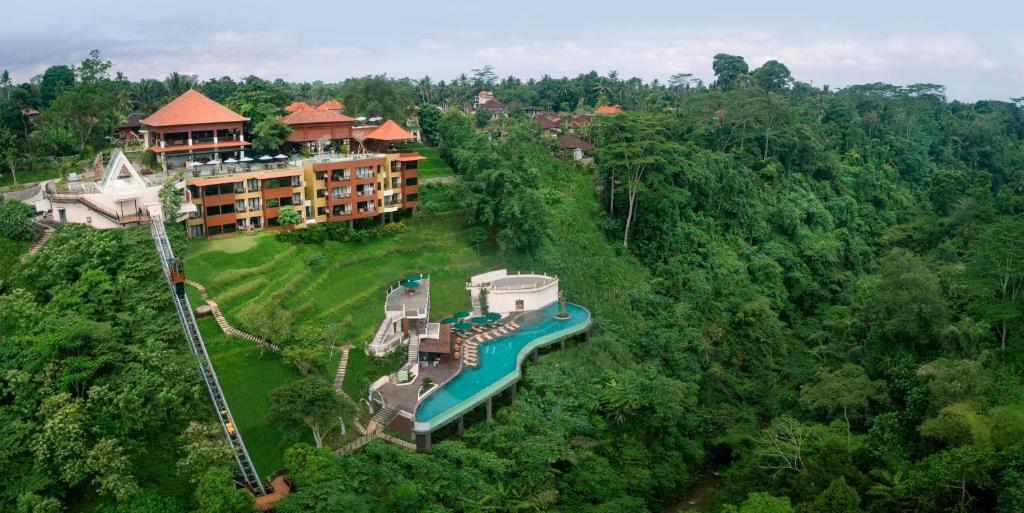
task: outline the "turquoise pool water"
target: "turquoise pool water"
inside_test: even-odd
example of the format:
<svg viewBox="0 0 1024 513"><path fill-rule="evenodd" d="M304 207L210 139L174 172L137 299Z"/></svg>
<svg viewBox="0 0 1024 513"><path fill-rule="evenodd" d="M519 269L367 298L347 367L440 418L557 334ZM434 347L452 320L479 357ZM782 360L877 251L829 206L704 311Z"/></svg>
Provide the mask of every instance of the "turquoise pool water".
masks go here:
<svg viewBox="0 0 1024 513"><path fill-rule="evenodd" d="M469 407L481 397L474 397L481 392L494 393L487 388L513 380L519 363L518 356L525 349L531 350L561 337L582 332L590 323L590 314L585 308L572 304L565 305L572 318L565 320L557 320L552 316L559 311L559 305L555 303L541 310L526 313L516 320L521 328L505 336L479 346L479 367L465 367L450 381L429 395L417 408L415 420L425 428L431 429L455 416L453 410Z"/></svg>

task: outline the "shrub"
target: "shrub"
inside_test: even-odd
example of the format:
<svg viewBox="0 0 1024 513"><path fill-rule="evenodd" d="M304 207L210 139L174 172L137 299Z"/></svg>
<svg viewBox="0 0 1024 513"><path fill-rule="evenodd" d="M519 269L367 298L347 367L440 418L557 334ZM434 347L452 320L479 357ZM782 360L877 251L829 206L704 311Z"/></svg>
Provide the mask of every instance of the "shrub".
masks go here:
<svg viewBox="0 0 1024 513"><path fill-rule="evenodd" d="M35 210L32 206L16 201L5 201L0 198L0 234L12 240L29 241L35 239L35 232L32 225L32 219L35 214Z"/></svg>
<svg viewBox="0 0 1024 513"><path fill-rule="evenodd" d="M403 221L375 226L371 228L355 230L344 223L336 222L320 223L309 225L306 229L289 232L279 232L275 235L282 241L301 244L320 244L328 240L340 242L363 242L370 239L383 237L405 232L409 226Z"/></svg>
<svg viewBox="0 0 1024 513"><path fill-rule="evenodd" d="M326 258L321 252L315 252L310 255L307 261L307 264L312 267L313 266L317 266L325 262Z"/></svg>

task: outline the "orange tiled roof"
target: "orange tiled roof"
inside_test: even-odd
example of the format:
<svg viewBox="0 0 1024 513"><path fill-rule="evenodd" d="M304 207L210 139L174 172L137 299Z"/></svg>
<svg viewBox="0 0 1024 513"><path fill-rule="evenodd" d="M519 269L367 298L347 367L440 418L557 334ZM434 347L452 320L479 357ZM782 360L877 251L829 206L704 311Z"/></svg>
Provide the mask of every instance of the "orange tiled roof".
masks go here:
<svg viewBox="0 0 1024 513"><path fill-rule="evenodd" d="M330 110L301 110L293 112L281 118L284 123L289 125L293 125L315 123L327 123L352 122L353 118L347 116Z"/></svg>
<svg viewBox="0 0 1024 513"><path fill-rule="evenodd" d="M285 111L290 113L298 111L305 111L312 110L311 106L304 102L295 101L297 102L293 102L284 108Z"/></svg>
<svg viewBox="0 0 1024 513"><path fill-rule="evenodd" d="M341 110L344 108L343 104L336 100L332 99L324 102L317 107L317 110Z"/></svg>
<svg viewBox="0 0 1024 513"><path fill-rule="evenodd" d="M190 89L151 115L140 121L145 125L157 127L183 125L235 122L246 122L250 119L240 115L193 89Z"/></svg>
<svg viewBox="0 0 1024 513"><path fill-rule="evenodd" d="M371 139L385 141L394 141L411 140L416 138L411 133L401 128L396 122L388 120L365 136L367 139Z"/></svg>
<svg viewBox="0 0 1024 513"><path fill-rule="evenodd" d="M605 106L599 107L595 110L595 114L614 114L621 113L622 109L617 105L613 106Z"/></svg>

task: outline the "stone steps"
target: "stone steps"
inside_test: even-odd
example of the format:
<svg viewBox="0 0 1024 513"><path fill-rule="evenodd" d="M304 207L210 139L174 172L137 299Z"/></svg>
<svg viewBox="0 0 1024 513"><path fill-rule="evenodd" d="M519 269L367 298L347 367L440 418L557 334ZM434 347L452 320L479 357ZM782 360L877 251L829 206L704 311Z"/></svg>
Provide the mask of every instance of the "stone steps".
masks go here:
<svg viewBox="0 0 1024 513"><path fill-rule="evenodd" d="M280 352L280 347L276 344L243 331L230 325L221 312L217 303L211 299L206 288L197 282L190 280L186 280L186 283L197 289L206 303L209 307L218 325L224 333L244 339L269 349L274 352Z"/></svg>
<svg viewBox="0 0 1024 513"><path fill-rule="evenodd" d="M342 354L336 374L336 377L334 383L334 389L337 394L344 394L343 389L343 384L346 371L349 353L353 346L351 345L346 345L342 347Z"/></svg>

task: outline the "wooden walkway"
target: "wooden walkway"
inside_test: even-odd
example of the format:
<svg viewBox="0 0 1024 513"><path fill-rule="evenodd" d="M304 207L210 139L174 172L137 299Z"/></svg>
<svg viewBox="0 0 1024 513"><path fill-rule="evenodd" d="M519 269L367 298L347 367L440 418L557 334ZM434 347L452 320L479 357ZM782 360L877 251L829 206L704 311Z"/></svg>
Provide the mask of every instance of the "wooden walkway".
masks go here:
<svg viewBox="0 0 1024 513"><path fill-rule="evenodd" d="M287 482L284 475L279 474L271 480L270 485L273 492L264 496L256 497L254 507L255 511L268 511L274 508L277 502L290 493L290 486Z"/></svg>
<svg viewBox="0 0 1024 513"><path fill-rule="evenodd" d="M211 310L219 326L226 334L245 339L264 347L274 352L280 352L280 347L271 342L253 335L231 326L221 312L218 305L210 297L205 287L198 283L192 280L186 280L186 283L194 287L201 293L202 297Z"/></svg>

